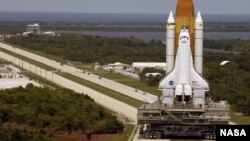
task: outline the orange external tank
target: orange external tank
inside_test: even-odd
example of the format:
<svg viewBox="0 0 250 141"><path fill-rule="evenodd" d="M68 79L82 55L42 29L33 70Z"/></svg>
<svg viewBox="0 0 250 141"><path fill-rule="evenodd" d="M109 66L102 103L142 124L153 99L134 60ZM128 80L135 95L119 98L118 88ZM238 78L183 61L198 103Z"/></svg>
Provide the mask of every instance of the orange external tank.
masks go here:
<svg viewBox="0 0 250 141"><path fill-rule="evenodd" d="M194 44L194 26L195 22L194 13L194 5L193 0L178 0L177 6L176 9L176 31L175 37L176 35L175 44L175 56L177 51L178 45L178 41L180 32L183 25L187 25L189 27L190 39L191 37L190 42L191 40L190 44L192 52L192 56L194 57L194 53L195 49Z"/></svg>

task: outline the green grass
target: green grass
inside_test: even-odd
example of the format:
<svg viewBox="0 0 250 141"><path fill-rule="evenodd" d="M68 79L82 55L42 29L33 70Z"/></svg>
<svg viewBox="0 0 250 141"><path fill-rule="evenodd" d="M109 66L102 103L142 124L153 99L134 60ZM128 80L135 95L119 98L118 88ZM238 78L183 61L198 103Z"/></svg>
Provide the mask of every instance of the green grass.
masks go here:
<svg viewBox="0 0 250 141"><path fill-rule="evenodd" d="M139 80L126 76L123 75L118 73L111 73L102 69L94 70L93 66L88 64L82 64L78 62L79 63L73 64L78 67L77 68L87 71L91 72L99 76L112 80L117 82L134 88L139 90L147 92L153 94L157 96L159 96L161 95L161 91L158 90L158 87L152 87L148 86L144 83L139 81Z"/></svg>
<svg viewBox="0 0 250 141"><path fill-rule="evenodd" d="M47 65L31 59L26 57L12 52L4 49L2 48L0 48L0 52L1 51L15 57L27 62L28 62L43 69L50 71L55 71L56 69Z"/></svg>
<svg viewBox="0 0 250 141"><path fill-rule="evenodd" d="M8 45L12 46L16 48L18 48L25 51L32 53L37 55L42 56L49 59L54 60L58 62L60 62L66 64L67 62L66 60L60 57L55 56L47 54L47 53L35 50L33 50L23 47L19 46L15 44L12 44L8 42L4 41L0 41L1 42Z"/></svg>
<svg viewBox="0 0 250 141"><path fill-rule="evenodd" d="M59 75L63 77L68 79L85 86L95 90L106 95L116 99L125 103L132 106L137 108L138 107L142 104L142 102L133 98L129 97L125 95L112 90L99 85L95 84L91 82L75 76L68 73L59 72L61 73L56 73Z"/></svg>
<svg viewBox="0 0 250 141"><path fill-rule="evenodd" d="M139 80L128 77L121 74L115 73L111 73L107 71L99 69L97 72L93 72L98 75L115 81L120 83L137 89L140 90L153 94L159 96L161 95L161 91L158 90L158 87L152 87L148 86L144 83L139 81Z"/></svg>
<svg viewBox="0 0 250 141"><path fill-rule="evenodd" d="M148 93L155 94L153 95L159 96L161 95L161 91L158 90L158 87L152 87L148 86L144 83L139 81L139 80L126 76L116 73L111 73L102 69L94 70L93 65L89 64L85 64L81 62L78 62L66 60L60 57L51 55L44 53L44 52L27 49L27 48L16 45L10 44L12 43L1 41L4 43L29 52L54 60L60 62L64 64L66 64L69 62L74 66L75 66L80 69L87 71L88 71L102 77L113 80L117 82L134 88L139 90L144 91Z"/></svg>
<svg viewBox="0 0 250 141"><path fill-rule="evenodd" d="M106 141L128 141L129 138L132 133L134 126L134 125L129 124L125 126L124 131L125 132L121 133L115 134L105 140Z"/></svg>
<svg viewBox="0 0 250 141"><path fill-rule="evenodd" d="M230 117L232 122L239 124L249 124L250 126L250 116L245 116L241 113L236 112L232 110L230 110Z"/></svg>

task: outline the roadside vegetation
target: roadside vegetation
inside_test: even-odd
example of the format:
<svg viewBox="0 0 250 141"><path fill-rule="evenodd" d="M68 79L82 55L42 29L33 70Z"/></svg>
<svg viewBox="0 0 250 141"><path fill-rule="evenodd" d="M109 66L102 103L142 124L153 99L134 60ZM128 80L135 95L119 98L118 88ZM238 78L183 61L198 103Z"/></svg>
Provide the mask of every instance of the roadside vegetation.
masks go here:
<svg viewBox="0 0 250 141"><path fill-rule="evenodd" d="M51 55L58 56L64 59L74 61L79 61L84 63L88 63L99 62L102 64L106 64L110 62L119 62L126 63L130 64L135 61L139 62L142 61L158 61L164 60L165 49L165 45L161 41L157 41L153 40L148 43L146 43L142 40L131 37L132 38L110 38L106 37L94 36L66 34L62 34L60 37L38 36L28 36L30 37L17 36L10 38L6 39L6 41L29 49L44 52Z"/></svg>
<svg viewBox="0 0 250 141"><path fill-rule="evenodd" d="M7 64L7 62L3 60L0 59L0 66L3 65Z"/></svg>
<svg viewBox="0 0 250 141"><path fill-rule="evenodd" d="M123 133L114 134L114 135L104 140L107 141L129 141L129 139L133 131L134 127L134 125L129 124L125 126L124 131Z"/></svg>
<svg viewBox="0 0 250 141"><path fill-rule="evenodd" d="M145 68L139 73L140 81L146 83L147 86L155 86L157 87L160 81L165 77L166 73L164 70L152 68ZM151 74L149 73L159 73L158 75L154 76ZM146 75L149 74L148 76Z"/></svg>
<svg viewBox="0 0 250 141"><path fill-rule="evenodd" d="M106 110L101 106L97 105L89 96L83 94L79 94L67 89L59 88L52 89L48 88L42 88L36 87L30 84L25 88L22 87L0 91L0 126L5 126L10 127L10 125L15 124L21 125L27 127L25 131L13 129L2 128L11 136L17 133L24 137L28 137L32 136L33 131L37 132L43 135L49 135L55 132L60 131L65 131L69 133L76 131L80 131L86 134L92 134L96 133L100 134L115 133L119 133L123 131L124 126L110 111ZM0 131L0 134L6 133L1 131Z"/></svg>
<svg viewBox="0 0 250 141"><path fill-rule="evenodd" d="M146 43L141 40L133 38L111 38L96 36L72 35L67 34L60 37L49 37L39 36L23 37L19 36L10 38L5 41L33 50L38 50L46 53L50 55L55 55L64 58L65 60L78 61L85 63L92 63L96 62L107 63L113 63L118 61L129 64L134 61L140 61L161 62L165 60L165 46L159 41L153 41ZM217 101L220 100L227 100L231 106L235 111L243 113L243 115L250 115L250 111L248 107L250 106L249 85L250 87L250 40L204 40L205 48L217 49L231 51L240 51L241 53L230 54L211 52L205 52L204 59L204 77L209 81L210 87L210 91L207 95ZM225 60L229 60L235 63L229 63L224 66L220 66L220 63Z"/></svg>
<svg viewBox="0 0 250 141"><path fill-rule="evenodd" d="M113 98L123 102L129 105L137 108L138 107L143 104L142 103L142 102L138 100L125 95L110 89L104 87L97 84L94 84L94 83L75 76L68 73L64 73L60 72L62 73L56 73L58 74L65 78L66 78L75 82L82 85L97 91Z"/></svg>
<svg viewBox="0 0 250 141"><path fill-rule="evenodd" d="M125 85L129 86L133 88L135 88L135 90L141 90L141 91L153 94L157 96L159 96L161 95L161 91L159 90L157 85L151 85L153 86L148 85L145 82L145 81L133 78L126 76L123 75L119 73L113 72L112 73L108 71L101 68L100 68L96 70L93 65L89 64L77 63L73 64L78 68L84 70L82 71L87 71L97 75L101 77L109 79ZM150 72L164 72L161 70L149 69L152 71ZM155 81L154 80L156 79L149 79L153 81L150 82L154 82L159 83ZM163 74L161 77L164 76ZM142 72L141 74L143 75Z"/></svg>
<svg viewBox="0 0 250 141"><path fill-rule="evenodd" d="M39 62L35 60L29 59L28 57L24 56L21 55L10 51L2 48L0 48L0 51L16 57L24 61L26 61L36 66L38 66L46 70L51 71L56 71L56 69L49 66L45 64ZM21 63L23 62L18 62Z"/></svg>
<svg viewBox="0 0 250 141"><path fill-rule="evenodd" d="M234 112L236 111L231 109L230 112L230 117L231 119L230 120L237 124L244 125L250 125L250 117L248 114L248 116L243 114L239 112Z"/></svg>

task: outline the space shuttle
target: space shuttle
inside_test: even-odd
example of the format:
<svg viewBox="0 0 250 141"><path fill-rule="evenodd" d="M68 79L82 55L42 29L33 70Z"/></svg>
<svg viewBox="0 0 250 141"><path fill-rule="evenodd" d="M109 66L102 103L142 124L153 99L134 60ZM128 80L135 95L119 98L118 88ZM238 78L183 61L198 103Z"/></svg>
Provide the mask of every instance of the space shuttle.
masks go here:
<svg viewBox="0 0 250 141"><path fill-rule="evenodd" d="M162 103L168 106L173 106L177 102L184 104L182 105L188 104L194 107L205 107L205 92L210 90L207 81L202 77L203 61L203 22L200 11L197 14L196 19L194 19L194 8L192 0L178 0L176 15L176 21L173 12L170 12L167 23L166 27L167 31L166 48L166 62L167 64L166 77L162 79L159 85L159 89L161 89L163 94L162 96L163 98Z"/></svg>

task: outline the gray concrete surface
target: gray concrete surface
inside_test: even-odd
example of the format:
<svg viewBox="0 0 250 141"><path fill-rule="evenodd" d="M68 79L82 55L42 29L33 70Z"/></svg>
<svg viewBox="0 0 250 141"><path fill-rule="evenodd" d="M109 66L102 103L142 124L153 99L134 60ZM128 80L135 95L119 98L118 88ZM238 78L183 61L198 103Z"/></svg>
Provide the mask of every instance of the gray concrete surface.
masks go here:
<svg viewBox="0 0 250 141"><path fill-rule="evenodd" d="M49 59L20 49L0 42L0 47L2 48L10 51L24 56L37 61L62 71L65 72L70 73L70 74L87 80L107 88L111 89L120 93L136 99L142 101L147 101L147 100L146 96L151 98L155 100L156 101L157 100L157 96L154 95L149 93L147 93L144 96L145 92L138 90L138 92L135 92L135 88L130 87L111 80L105 78L99 79L99 76L98 76L94 74L88 75L88 73L83 73L82 70L76 68L72 66L66 65L61 65L61 63Z"/></svg>

